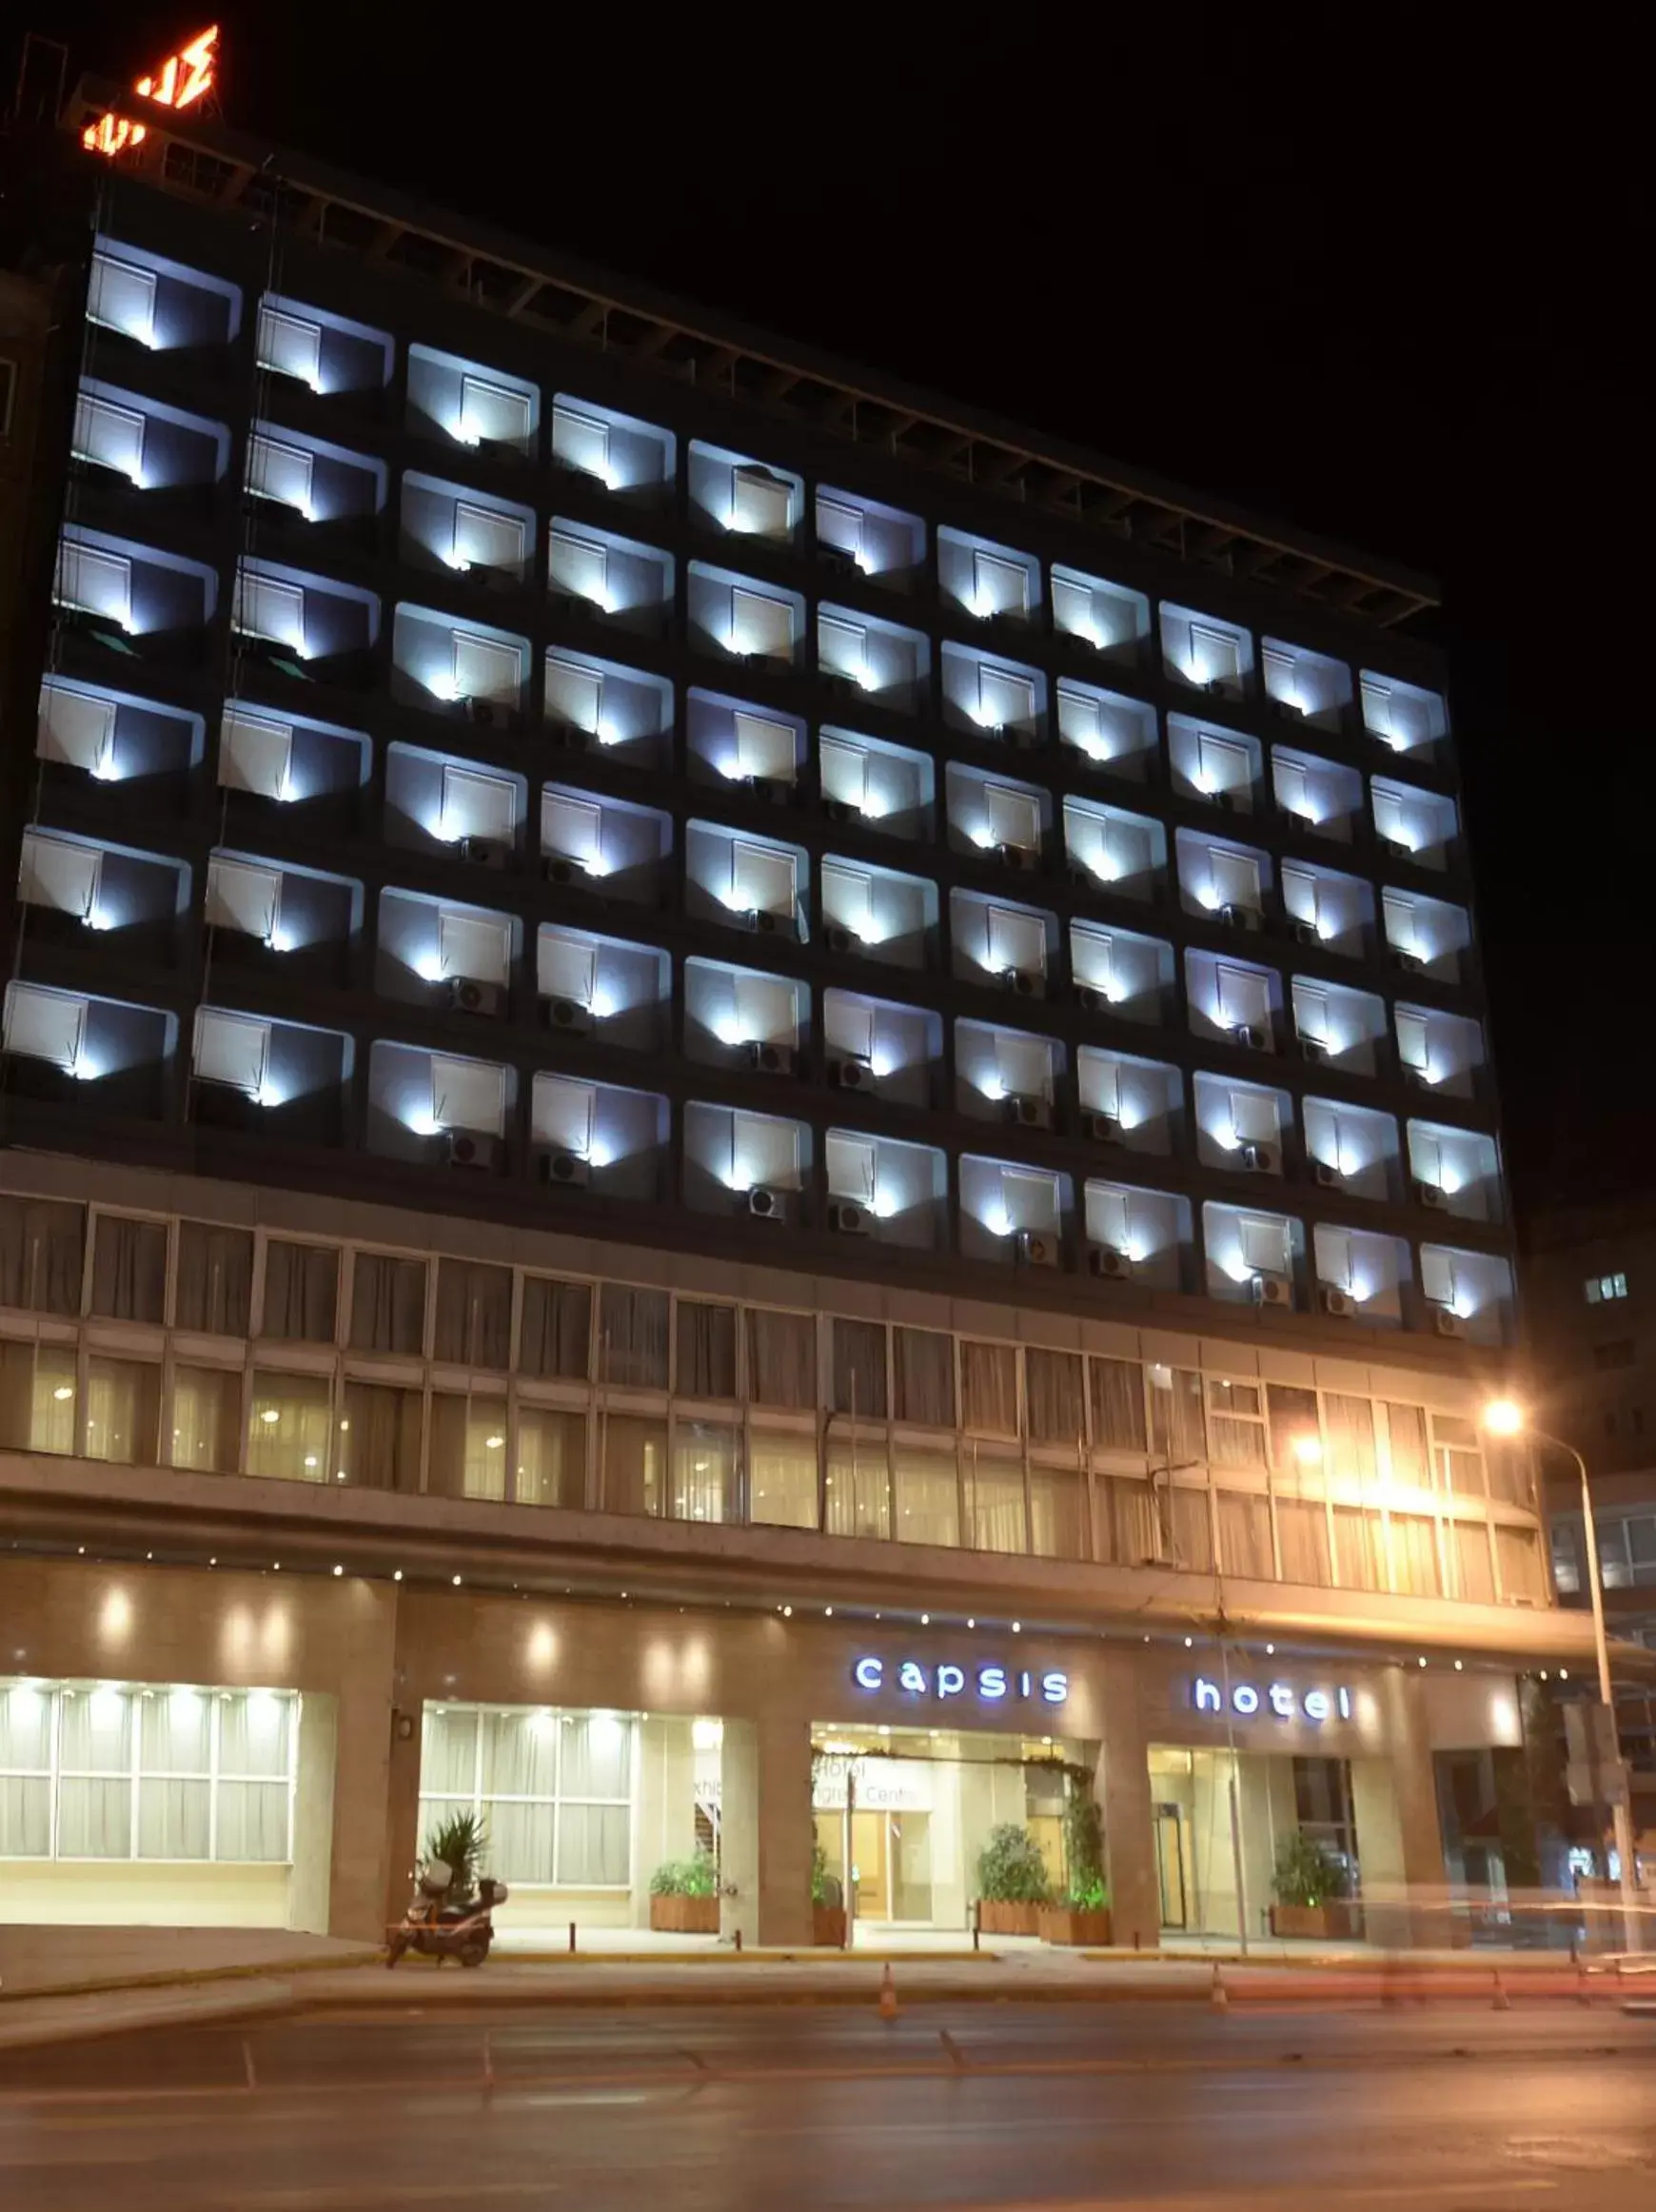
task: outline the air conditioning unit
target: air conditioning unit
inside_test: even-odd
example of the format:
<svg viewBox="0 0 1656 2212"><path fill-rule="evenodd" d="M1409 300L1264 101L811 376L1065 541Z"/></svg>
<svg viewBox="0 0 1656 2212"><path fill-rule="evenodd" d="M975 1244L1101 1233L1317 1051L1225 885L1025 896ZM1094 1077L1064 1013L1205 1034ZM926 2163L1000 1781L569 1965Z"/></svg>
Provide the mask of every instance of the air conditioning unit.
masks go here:
<svg viewBox="0 0 1656 2212"><path fill-rule="evenodd" d="M843 576L855 576L858 572L858 564L854 555L843 548L819 542L816 547L816 556L819 563L831 573Z"/></svg>
<svg viewBox="0 0 1656 2212"><path fill-rule="evenodd" d="M1257 1305L1282 1310L1291 1310L1293 1303L1291 1283L1286 1277L1272 1274L1255 1274L1252 1278L1252 1296Z"/></svg>
<svg viewBox="0 0 1656 2212"><path fill-rule="evenodd" d="M1226 787L1216 787L1205 795L1211 803L1221 811L1232 812L1235 811L1235 798L1233 792Z"/></svg>
<svg viewBox="0 0 1656 2212"><path fill-rule="evenodd" d="M1443 1211L1448 1209L1449 1194L1440 1184L1417 1179L1412 1187L1416 1202L1423 1207L1434 1210Z"/></svg>
<svg viewBox="0 0 1656 2212"><path fill-rule="evenodd" d="M1299 1057L1310 1064L1325 1064L1330 1058L1329 1047L1324 1040L1302 1035L1295 1039Z"/></svg>
<svg viewBox="0 0 1656 2212"><path fill-rule="evenodd" d="M1412 849L1401 840L1381 836L1379 842L1382 853L1390 859L1407 861L1413 859Z"/></svg>
<svg viewBox="0 0 1656 2212"><path fill-rule="evenodd" d="M851 932L841 924L829 923L824 926L823 939L826 950L835 954L847 954L852 951L854 942Z"/></svg>
<svg viewBox="0 0 1656 2212"><path fill-rule="evenodd" d="M1337 1286L1324 1284L1321 1288L1319 1302L1326 1316L1336 1318L1351 1318L1355 1310L1355 1303L1350 1292Z"/></svg>
<svg viewBox="0 0 1656 2212"><path fill-rule="evenodd" d="M570 1188L587 1187L590 1182L591 1169L588 1159L568 1151L556 1151L541 1155L541 1172L542 1180L550 1184Z"/></svg>
<svg viewBox="0 0 1656 2212"><path fill-rule="evenodd" d="M492 727L503 719L503 709L487 697L468 696L463 700L463 710L465 718L468 721L481 726Z"/></svg>
<svg viewBox="0 0 1656 2212"><path fill-rule="evenodd" d="M835 692L852 697L858 697L862 688L854 676L842 670L831 670L818 668L819 680Z"/></svg>
<svg viewBox="0 0 1656 2212"><path fill-rule="evenodd" d="M1083 1118L1083 1133L1091 1141L1119 1146L1125 1143L1125 1132L1118 1116L1101 1112L1088 1112Z"/></svg>
<svg viewBox="0 0 1656 2212"><path fill-rule="evenodd" d="M1004 734L1014 747L1021 751L1033 751L1038 749L1043 742L1039 728L1030 724L1018 723L1005 726Z"/></svg>
<svg viewBox="0 0 1656 2212"><path fill-rule="evenodd" d="M586 1036L592 1031L593 1018L590 1009L578 1001L565 997L551 997L544 1004L544 1020L549 1029L572 1036Z"/></svg>
<svg viewBox="0 0 1656 2212"><path fill-rule="evenodd" d="M779 805L791 804L794 800L796 785L786 779L751 776L744 780L746 787L755 798Z"/></svg>
<svg viewBox="0 0 1656 2212"><path fill-rule="evenodd" d="M872 1065L867 1059L856 1057L846 1057L829 1061L827 1072L830 1084L845 1090L872 1089L875 1079Z"/></svg>
<svg viewBox="0 0 1656 2212"><path fill-rule="evenodd" d="M456 976L448 980L448 997L450 1005L454 1010L495 1018L503 1017L506 1010L506 991L499 984Z"/></svg>
<svg viewBox="0 0 1656 2212"><path fill-rule="evenodd" d="M1432 1087L1425 1070L1410 1062L1402 1062L1400 1069L1402 1079L1409 1086L1421 1089L1429 1089Z"/></svg>
<svg viewBox="0 0 1656 2212"><path fill-rule="evenodd" d="M795 1070L795 1054L793 1048L757 1040L748 1042L745 1048L748 1063L755 1071L772 1075L791 1076Z"/></svg>
<svg viewBox="0 0 1656 2212"><path fill-rule="evenodd" d="M793 938L796 933L793 917L766 909L754 909L749 916L747 924L759 934Z"/></svg>
<svg viewBox="0 0 1656 2212"><path fill-rule="evenodd" d="M1106 1279L1118 1280L1129 1279L1133 1264L1128 1254L1116 1249L1105 1246L1094 1246L1089 1251L1089 1271L1094 1276Z"/></svg>
<svg viewBox="0 0 1656 2212"><path fill-rule="evenodd" d="M1110 1004L1107 995L1095 986L1078 984L1076 994L1078 1002L1085 1010L1095 1012L1107 1012Z"/></svg>
<svg viewBox="0 0 1656 2212"><path fill-rule="evenodd" d="M1266 1049L1266 1035L1262 1029L1246 1023L1238 1023L1232 1026L1231 1034L1232 1041L1249 1049L1258 1051Z"/></svg>
<svg viewBox="0 0 1656 2212"><path fill-rule="evenodd" d="M503 1157L503 1147L501 1138L485 1134L452 1129L444 1134L444 1151L447 1164L454 1167L494 1172L500 1168Z"/></svg>
<svg viewBox="0 0 1656 2212"><path fill-rule="evenodd" d="M780 1195L768 1187L755 1185L745 1193L746 1213L757 1218L781 1220L784 1211Z"/></svg>
<svg viewBox="0 0 1656 2212"><path fill-rule="evenodd" d="M1316 1185L1323 1188L1334 1189L1343 1188L1343 1178L1337 1164L1324 1159L1314 1159L1311 1164L1312 1179Z"/></svg>
<svg viewBox="0 0 1656 2212"><path fill-rule="evenodd" d="M1017 1233L1015 1248L1016 1261L1020 1266L1050 1268L1057 1266L1058 1251L1055 1235L1025 1230Z"/></svg>
<svg viewBox="0 0 1656 2212"><path fill-rule="evenodd" d="M543 877L548 883L566 887L583 883L587 873L582 863L567 855L550 855L543 861Z"/></svg>
<svg viewBox="0 0 1656 2212"><path fill-rule="evenodd" d="M849 802L826 798L823 802L824 814L830 822L842 825L853 822L859 819L859 811Z"/></svg>
<svg viewBox="0 0 1656 2212"><path fill-rule="evenodd" d="M844 1201L837 1201L830 1204L828 1211L828 1225L831 1231L842 1234L867 1236L873 1232L869 1210L860 1205Z"/></svg>
<svg viewBox="0 0 1656 2212"><path fill-rule="evenodd" d="M1275 1146L1266 1142L1248 1142L1241 1145L1240 1155L1242 1167L1249 1172L1276 1175L1280 1173L1281 1159L1279 1149Z"/></svg>
<svg viewBox="0 0 1656 2212"><path fill-rule="evenodd" d="M1465 1338L1466 1333L1466 1322L1451 1307L1437 1305L1432 1308L1432 1331L1440 1337L1455 1339Z"/></svg>
<svg viewBox="0 0 1656 2212"><path fill-rule="evenodd" d="M1421 954L1406 948L1394 946L1390 948L1390 965L1404 973L1423 973L1426 963Z"/></svg>
<svg viewBox="0 0 1656 2212"><path fill-rule="evenodd" d="M1053 1121L1052 1104L1046 1099L1038 1096L1010 1096L1003 1100L1003 1115L1006 1119L1017 1126L1027 1128L1051 1129Z"/></svg>
<svg viewBox="0 0 1656 2212"><path fill-rule="evenodd" d="M583 753L588 749L591 740L590 733L574 723L555 722L548 724L546 731L547 741L553 749Z"/></svg>
<svg viewBox="0 0 1656 2212"><path fill-rule="evenodd" d="M1321 941L1316 923L1297 917L1291 923L1291 934L1295 942L1312 948Z"/></svg>
<svg viewBox="0 0 1656 2212"><path fill-rule="evenodd" d="M993 848L996 858L1005 866L1016 872L1033 872L1037 865L1038 855L1035 850L1009 843L999 843Z"/></svg>
<svg viewBox="0 0 1656 2212"><path fill-rule="evenodd" d="M1001 980L1003 987L1016 996L1035 997L1035 978L1026 972L1015 969L1002 970Z"/></svg>
<svg viewBox="0 0 1656 2212"><path fill-rule="evenodd" d="M1249 906L1227 902L1218 909L1219 919L1227 926L1243 931L1257 931L1262 923L1259 910Z"/></svg>
<svg viewBox="0 0 1656 2212"><path fill-rule="evenodd" d="M475 836L466 836L458 840L455 849L460 859L471 864L496 870L504 870L508 864L509 847L502 841Z"/></svg>
<svg viewBox="0 0 1656 2212"><path fill-rule="evenodd" d="M1230 680L1222 677L1212 677L1205 681L1202 686L1203 690L1210 695L1224 696L1231 688Z"/></svg>

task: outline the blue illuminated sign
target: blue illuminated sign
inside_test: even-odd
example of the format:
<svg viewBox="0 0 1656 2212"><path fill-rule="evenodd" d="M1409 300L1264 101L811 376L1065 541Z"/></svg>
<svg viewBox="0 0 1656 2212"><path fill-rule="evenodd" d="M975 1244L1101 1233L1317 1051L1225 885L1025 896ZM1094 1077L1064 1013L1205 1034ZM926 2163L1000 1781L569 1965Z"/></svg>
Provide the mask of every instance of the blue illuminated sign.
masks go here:
<svg viewBox="0 0 1656 2212"><path fill-rule="evenodd" d="M970 1669L956 1663L930 1664L908 1658L896 1663L888 1678L887 1661L868 1654L856 1660L852 1669L855 1685L872 1693L891 1687L907 1695L943 1700L964 1695L970 1690L984 1703L1035 1701L1053 1706L1063 1705L1068 1695L1068 1673L1058 1670L1033 1672L988 1663Z"/></svg>
<svg viewBox="0 0 1656 2212"><path fill-rule="evenodd" d="M1350 1690L1341 1686L1331 1692L1317 1688L1298 1692L1289 1684L1278 1682L1269 1685L1264 1692L1250 1683L1232 1683L1229 1698L1233 1711L1246 1719L1258 1715L1266 1707L1277 1719L1290 1720L1301 1717L1319 1725L1335 1716L1348 1721L1353 1716ZM1192 1703L1198 1713L1219 1714L1224 1710L1224 1696L1219 1685L1208 1678L1196 1677L1192 1687Z"/></svg>

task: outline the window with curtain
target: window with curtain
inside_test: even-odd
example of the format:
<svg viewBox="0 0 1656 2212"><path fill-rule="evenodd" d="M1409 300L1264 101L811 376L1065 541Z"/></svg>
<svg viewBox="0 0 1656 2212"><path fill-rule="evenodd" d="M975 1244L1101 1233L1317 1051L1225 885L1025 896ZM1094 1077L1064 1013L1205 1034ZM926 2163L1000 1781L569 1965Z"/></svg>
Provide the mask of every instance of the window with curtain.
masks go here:
<svg viewBox="0 0 1656 2212"><path fill-rule="evenodd" d="M893 1366L896 1419L926 1427L953 1429L955 1425L955 1361L953 1337L946 1333L897 1327L893 1336Z"/></svg>
<svg viewBox="0 0 1656 2212"><path fill-rule="evenodd" d="M1107 1483L1114 1537L1114 1557L1118 1564L1137 1565L1165 1555L1169 1546L1164 1532L1159 1503L1150 1481L1125 1477L1111 1477Z"/></svg>
<svg viewBox="0 0 1656 2212"><path fill-rule="evenodd" d="M1272 1383L1268 1386L1267 1400L1272 1462L1280 1486L1286 1481L1291 1488L1321 1496L1322 1489L1322 1432L1315 1390ZM1314 1445L1316 1449L1304 1458L1300 1451Z"/></svg>
<svg viewBox="0 0 1656 2212"><path fill-rule="evenodd" d="M625 1888L629 1875L636 1722L623 1715L502 1708L425 1708L421 1769L420 1832L446 1815L469 1808L486 1821L496 1874L508 1882Z"/></svg>
<svg viewBox="0 0 1656 2212"><path fill-rule="evenodd" d="M1078 1445L1085 1437L1084 1362L1079 1354L1030 1348L1025 1351L1025 1382L1029 1436L1034 1443L1054 1445Z"/></svg>
<svg viewBox="0 0 1656 2212"><path fill-rule="evenodd" d="M52 1692L40 1685L14 1683L0 1689L0 1859L49 1858L52 1847Z"/></svg>
<svg viewBox="0 0 1656 2212"><path fill-rule="evenodd" d="M855 1432L843 1419L829 1432L824 1480L825 1530L830 1534L884 1539L891 1535L891 1502L886 1443L883 1434Z"/></svg>
<svg viewBox="0 0 1656 2212"><path fill-rule="evenodd" d="M1546 1595L1546 1584L1540 1553L1538 1533L1532 1530L1497 1526L1494 1532L1502 1597L1508 1602L1522 1598L1543 1603Z"/></svg>
<svg viewBox="0 0 1656 2212"><path fill-rule="evenodd" d="M1143 1371L1138 1362L1094 1356L1089 1361L1094 1443L1100 1448L1144 1452L1147 1449Z"/></svg>
<svg viewBox="0 0 1656 2212"><path fill-rule="evenodd" d="M1534 1510L1535 1500L1529 1447L1521 1439L1502 1439L1490 1436L1485 1457L1489 1496L1499 1501ZM1477 1494L1474 1487L1469 1494Z"/></svg>
<svg viewBox="0 0 1656 2212"><path fill-rule="evenodd" d="M1221 1570L1228 1574L1260 1580L1274 1579L1269 1504L1265 1497L1220 1490L1215 1494Z"/></svg>
<svg viewBox="0 0 1656 2212"><path fill-rule="evenodd" d="M355 1350L418 1356L423 1353L425 1299L425 1262L388 1254L358 1251L353 1259L349 1344Z"/></svg>
<svg viewBox="0 0 1656 2212"><path fill-rule="evenodd" d="M1266 1440L1264 1423L1264 1392L1262 1386L1210 1377L1207 1385L1209 1454L1213 1464L1240 1468L1263 1468L1266 1463Z"/></svg>
<svg viewBox="0 0 1656 2212"><path fill-rule="evenodd" d="M146 1466L156 1465L162 1373L158 1364L93 1353L88 1360L83 1404L83 1448L86 1457Z"/></svg>
<svg viewBox="0 0 1656 2212"><path fill-rule="evenodd" d="M73 1317L80 1313L86 1230L86 1208L75 1204L0 1195L0 1306Z"/></svg>
<svg viewBox="0 0 1656 2212"><path fill-rule="evenodd" d="M600 1416L602 1509L607 1511L639 1515L659 1515L661 1511L666 1474L667 1423L660 1419L604 1413Z"/></svg>
<svg viewBox="0 0 1656 2212"><path fill-rule="evenodd" d="M668 1387L670 1301L666 1292L606 1283L601 1287L599 1326L598 1374L601 1382L634 1388L665 1391Z"/></svg>
<svg viewBox="0 0 1656 2212"><path fill-rule="evenodd" d="M887 1416L886 1329L883 1324L835 1318L832 1324L832 1410L860 1421L883 1421Z"/></svg>
<svg viewBox="0 0 1656 2212"><path fill-rule="evenodd" d="M168 1458L174 1468L230 1473L237 1471L241 1437L242 1371L179 1366L174 1369Z"/></svg>
<svg viewBox="0 0 1656 2212"><path fill-rule="evenodd" d="M507 1456L507 1412L505 1398L435 1392L431 1401L431 1444L427 1471L427 1493L454 1498L499 1500L505 1498Z"/></svg>
<svg viewBox="0 0 1656 2212"><path fill-rule="evenodd" d="M177 1328L246 1338L250 1329L253 1238L250 1232L186 1220L180 1223L174 1319Z"/></svg>
<svg viewBox="0 0 1656 2212"><path fill-rule="evenodd" d="M1340 1393L1324 1392L1325 1446L1331 1477L1370 1484L1376 1477L1375 1441L1371 1400Z"/></svg>
<svg viewBox="0 0 1656 2212"><path fill-rule="evenodd" d="M1449 1523L1456 1585L1453 1594L1463 1602L1476 1604L1495 1603L1494 1576L1488 1528L1483 1522L1455 1522Z"/></svg>
<svg viewBox="0 0 1656 2212"><path fill-rule="evenodd" d="M1017 1388L1017 1351L1015 1346L962 1340L960 1347L961 1426L975 1433L1015 1438L1019 1433Z"/></svg>
<svg viewBox="0 0 1656 2212"><path fill-rule="evenodd" d="M894 1442L892 1460L895 1511L892 1530L898 1540L956 1548L960 1542L959 1483L955 1451L916 1447L898 1439Z"/></svg>
<svg viewBox="0 0 1656 2212"><path fill-rule="evenodd" d="M102 1685L95 1689L65 1689L59 1694L59 1750L55 1855L62 1859L128 1859L133 1855L133 1691Z"/></svg>
<svg viewBox="0 0 1656 2212"><path fill-rule="evenodd" d="M1078 1468L1031 1464L1028 1479L1032 1551L1040 1556L1066 1559L1085 1559L1088 1555L1085 1479Z"/></svg>
<svg viewBox="0 0 1656 2212"><path fill-rule="evenodd" d="M518 1371L534 1377L585 1381L590 1365L592 1294L591 1285L531 1275L524 1277Z"/></svg>
<svg viewBox="0 0 1656 2212"><path fill-rule="evenodd" d="M72 1453L79 1450L76 1359L73 1347L0 1340L0 1445L15 1450Z"/></svg>
<svg viewBox="0 0 1656 2212"><path fill-rule="evenodd" d="M816 1322L811 1314L749 1308L746 1313L747 1358L747 1396L752 1403L779 1409L814 1410L818 1404L817 1380Z"/></svg>
<svg viewBox="0 0 1656 2212"><path fill-rule="evenodd" d="M1208 1492L1173 1485L1167 1496L1168 1518L1173 1541L1173 1555L1182 1570L1197 1573L1212 1573L1213 1567L1212 1531Z"/></svg>
<svg viewBox="0 0 1656 2212"><path fill-rule="evenodd" d="M1153 1363L1149 1368L1150 1452L1171 1468L1201 1462L1206 1456L1202 1404L1202 1379L1197 1373Z"/></svg>
<svg viewBox="0 0 1656 2212"><path fill-rule="evenodd" d="M740 1480L739 1430L733 1424L677 1421L673 1432L673 1477L669 1494L672 1517L684 1521L733 1522L740 1520Z"/></svg>
<svg viewBox="0 0 1656 2212"><path fill-rule="evenodd" d="M333 1452L332 1480L368 1489L410 1494L419 1492L424 1410L422 1391L345 1379Z"/></svg>
<svg viewBox="0 0 1656 2212"><path fill-rule="evenodd" d="M336 1249L272 1238L266 1243L261 1332L264 1336L290 1341L332 1344L336 1333L340 1254Z"/></svg>
<svg viewBox="0 0 1656 2212"><path fill-rule="evenodd" d="M586 1416L580 1412L520 1405L518 1412L514 1498L520 1504L580 1510L585 1505Z"/></svg>
<svg viewBox="0 0 1656 2212"><path fill-rule="evenodd" d="M1295 1499L1278 1495L1273 1503L1282 1562L1282 1578L1285 1582L1316 1587L1328 1587L1331 1581L1330 1547L1326 1510L1320 1499Z"/></svg>
<svg viewBox="0 0 1656 2212"><path fill-rule="evenodd" d="M1392 1479L1400 1484L1424 1488L1429 1484L1429 1462L1425 1413L1419 1407L1387 1402L1381 1409L1387 1432Z"/></svg>
<svg viewBox="0 0 1656 2212"><path fill-rule="evenodd" d="M752 1524L817 1529L819 1515L817 1442L814 1433L756 1429L749 1433L749 1520Z"/></svg>
<svg viewBox="0 0 1656 2212"><path fill-rule="evenodd" d="M1390 1588L1400 1594L1432 1597L1444 1595L1434 1520L1431 1516L1394 1512L1390 1513L1387 1531Z"/></svg>
<svg viewBox="0 0 1656 2212"><path fill-rule="evenodd" d="M963 1450L961 1473L971 1548L981 1550L1011 1553L1028 1550L1028 1530L1022 1465L1020 1461L969 1445Z"/></svg>
<svg viewBox="0 0 1656 2212"><path fill-rule="evenodd" d="M159 1324L165 1319L168 1235L167 1223L110 1215L99 1215L95 1221L90 1311L95 1316Z"/></svg>
<svg viewBox="0 0 1656 2212"><path fill-rule="evenodd" d="M512 1291L512 1274L510 1268L445 1257L439 1260L433 1353L435 1359L503 1373L510 1367Z"/></svg>
<svg viewBox="0 0 1656 2212"><path fill-rule="evenodd" d="M161 1695L141 1698L137 1708L139 1751L137 1857L166 1860L205 1860L209 1856L212 1782L212 1700L197 1689L176 1686Z"/></svg>
<svg viewBox="0 0 1656 2212"><path fill-rule="evenodd" d="M252 1476L320 1483L328 1480L332 1419L330 1380L327 1376L254 1370L246 1471Z"/></svg>
<svg viewBox="0 0 1656 2212"><path fill-rule="evenodd" d="M676 1310L676 1393L682 1398L733 1399L737 1396L737 1309L681 1299Z"/></svg>
<svg viewBox="0 0 1656 2212"><path fill-rule="evenodd" d="M1339 1586L1372 1590L1382 1587L1380 1549L1380 1515L1360 1508L1337 1506L1333 1510L1334 1559Z"/></svg>

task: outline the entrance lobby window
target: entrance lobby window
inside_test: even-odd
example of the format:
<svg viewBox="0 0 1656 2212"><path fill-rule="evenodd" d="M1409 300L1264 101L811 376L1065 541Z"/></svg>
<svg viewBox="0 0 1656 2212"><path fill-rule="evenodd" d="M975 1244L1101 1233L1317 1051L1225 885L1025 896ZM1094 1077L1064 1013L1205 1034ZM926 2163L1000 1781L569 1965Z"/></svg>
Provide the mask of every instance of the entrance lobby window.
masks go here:
<svg viewBox="0 0 1656 2212"><path fill-rule="evenodd" d="M621 1713L427 1705L424 1711L421 1776L420 1832L422 1840L437 1823L455 1812L475 1811L487 1823L490 1871L509 1883L587 1888L625 1888L630 1883L636 1718Z"/></svg>

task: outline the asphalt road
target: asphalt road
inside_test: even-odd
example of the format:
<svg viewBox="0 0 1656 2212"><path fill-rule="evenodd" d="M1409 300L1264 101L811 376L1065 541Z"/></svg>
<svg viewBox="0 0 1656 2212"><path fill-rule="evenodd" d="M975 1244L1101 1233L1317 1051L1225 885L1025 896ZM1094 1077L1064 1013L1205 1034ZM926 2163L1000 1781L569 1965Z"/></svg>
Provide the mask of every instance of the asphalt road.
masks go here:
<svg viewBox="0 0 1656 2212"><path fill-rule="evenodd" d="M373 2212L542 2206L682 2212L971 2207L974 2212L1317 2212L1336 2202L1350 2212L1648 2212L1656 2198L1656 2022L1550 2005L1530 2009L1238 2013L1165 2005L927 2005L882 2024L872 2009L731 2007L424 2019L416 2003L404 2014L127 2037L0 2058L0 2203L9 2212Z"/></svg>

